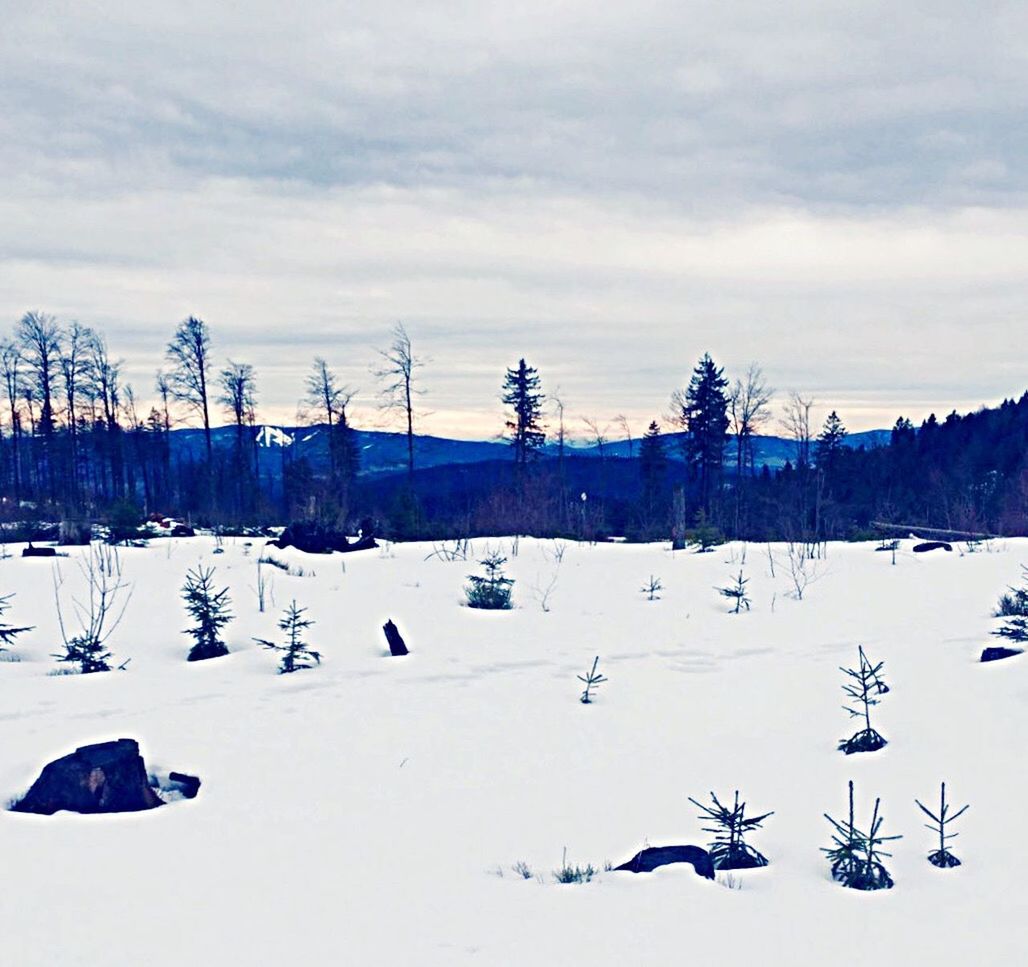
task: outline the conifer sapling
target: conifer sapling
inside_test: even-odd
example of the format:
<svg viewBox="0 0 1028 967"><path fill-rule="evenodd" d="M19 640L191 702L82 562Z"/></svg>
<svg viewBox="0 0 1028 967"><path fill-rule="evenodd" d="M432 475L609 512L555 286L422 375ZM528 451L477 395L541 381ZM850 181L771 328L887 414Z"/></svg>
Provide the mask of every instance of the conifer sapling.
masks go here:
<svg viewBox="0 0 1028 967"><path fill-rule="evenodd" d="M285 633L285 644L281 645L256 637L255 641L265 647L282 653L279 668L279 674L289 673L313 667L315 663L320 664L321 654L311 649L303 640L303 632L316 622L303 617L307 608L298 608L295 600L293 600L278 623L279 628Z"/></svg>
<svg viewBox="0 0 1028 967"><path fill-rule="evenodd" d="M508 610L512 608L511 596L514 580L503 575L503 567L507 559L498 553L492 553L479 563L486 569L486 576L468 575L469 584L465 588L468 607L489 610Z"/></svg>
<svg viewBox="0 0 1028 967"><path fill-rule="evenodd" d="M647 594L647 601L659 600L661 591L663 590L663 586L661 580L651 574L648 584L640 589L641 593Z"/></svg>
<svg viewBox="0 0 1028 967"><path fill-rule="evenodd" d="M576 677L585 684L585 688L579 700L584 704L590 704L592 701L591 691L608 680L603 675L597 672L598 656L596 656L591 670L583 676L582 674Z"/></svg>
<svg viewBox="0 0 1028 967"><path fill-rule="evenodd" d="M188 572L182 593L187 611L196 623L194 627L188 629L185 633L193 637L194 643L188 654L188 661L197 661L228 655L228 648L220 638L221 630L234 618L228 609L230 602L227 587L215 592L213 586L214 568L199 567Z"/></svg>
<svg viewBox="0 0 1028 967"><path fill-rule="evenodd" d="M748 579L743 576L743 572L741 569L737 578L728 586L717 588L720 594L734 603L731 613L738 614L744 609L749 612L751 603L745 589Z"/></svg>
<svg viewBox="0 0 1028 967"><path fill-rule="evenodd" d="M887 693L889 689L880 675L884 662L872 665L860 645L859 650L859 669L839 668L850 678L842 687L844 692L858 707L843 706L852 717L863 718L865 727L848 739L840 741L839 749L848 755L853 753L875 751L887 745L887 740L870 725L870 707L878 704L880 695Z"/></svg>
<svg viewBox="0 0 1028 967"><path fill-rule="evenodd" d="M928 861L935 866L941 868L951 868L961 865L961 861L947 849L947 841L959 835L958 833L946 833L946 825L955 820L969 808L969 804L962 807L955 813L949 814L950 807L945 798L945 781L941 785L940 804L939 811L937 815L930 810L915 798L915 802L922 811L933 821L934 825L926 824L926 827L939 835L939 849L928 854Z"/></svg>
<svg viewBox="0 0 1028 967"><path fill-rule="evenodd" d="M880 799L876 799L869 833L864 832L855 826L853 793L853 782L849 781L849 821L843 824L825 813L825 817L834 829L832 836L833 846L821 849L830 859L832 878L846 887L866 891L892 888L894 882L881 860L892 856L880 848L883 843L903 838L899 835L885 837L880 834L883 818L879 815Z"/></svg>
<svg viewBox="0 0 1028 967"><path fill-rule="evenodd" d="M16 627L0 621L0 652L6 651L8 646L13 645L18 636L28 631L32 630L32 626ZM13 592L0 597L0 618L2 618L10 608L10 602L13 597Z"/></svg>
<svg viewBox="0 0 1028 967"><path fill-rule="evenodd" d="M703 827L704 831L714 834L715 838L708 848L714 868L729 870L758 868L768 865L768 858L743 841L745 835L761 827L763 823L773 812L749 818L745 817L746 803L739 803L739 792L735 791L734 805L730 807L722 804L714 793L710 793L713 806L707 806L690 797L689 801L702 811L701 820L711 821L713 826Z"/></svg>

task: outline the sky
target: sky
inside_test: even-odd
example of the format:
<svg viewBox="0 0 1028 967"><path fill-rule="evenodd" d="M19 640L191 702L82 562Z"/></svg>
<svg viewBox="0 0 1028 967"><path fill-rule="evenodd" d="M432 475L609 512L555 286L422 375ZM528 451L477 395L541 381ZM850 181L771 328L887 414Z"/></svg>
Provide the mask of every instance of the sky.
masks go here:
<svg viewBox="0 0 1028 967"><path fill-rule="evenodd" d="M624 414L637 431L668 413L670 395L706 351L734 378L756 360L781 399L792 389L816 401L816 419L835 408L853 431L994 403L1027 389L1028 213L1028 4L801 0L720 3L448 2L33 2L0 1L0 318L9 328L30 308L102 329L139 397L147 399L173 327L191 313L210 324L218 365L230 358L257 367L261 419L291 422L313 356L322 355L353 390L356 423L383 427L372 370L395 322L403 321L420 356L424 431L467 438L494 437L502 428L503 370L523 356L540 371L544 391L563 398L572 430Z"/></svg>

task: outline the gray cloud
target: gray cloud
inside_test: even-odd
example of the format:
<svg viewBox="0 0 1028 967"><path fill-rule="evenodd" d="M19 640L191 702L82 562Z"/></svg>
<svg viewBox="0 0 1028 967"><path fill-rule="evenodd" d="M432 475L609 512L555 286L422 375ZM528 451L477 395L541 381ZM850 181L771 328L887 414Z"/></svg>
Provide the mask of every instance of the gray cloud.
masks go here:
<svg viewBox="0 0 1028 967"><path fill-rule="evenodd" d="M6 12L0 47L0 309L11 321L31 306L103 326L144 394L173 323L191 311L210 320L223 353L257 363L269 413L289 414L310 355L323 353L368 394L372 356L394 320L403 319L434 362L427 374L438 431L476 429L494 420L501 369L526 354L581 413L628 412L641 421L659 413L698 355L708 349L733 370L759 359L777 386L804 388L863 427L905 412L990 401L1025 388L1012 342L1024 331L1026 233L1025 102L1028 97L1028 13L1006 3L908 5L788 3L608 5L356 4L185 4L24 5Z"/></svg>

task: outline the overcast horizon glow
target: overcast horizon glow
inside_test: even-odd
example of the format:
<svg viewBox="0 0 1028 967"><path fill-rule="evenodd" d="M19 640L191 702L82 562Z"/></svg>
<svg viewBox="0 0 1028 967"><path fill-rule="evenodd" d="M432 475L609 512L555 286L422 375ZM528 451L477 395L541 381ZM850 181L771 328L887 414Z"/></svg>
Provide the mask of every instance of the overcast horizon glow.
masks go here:
<svg viewBox="0 0 1028 967"><path fill-rule="evenodd" d="M499 391L505 369L523 356L565 401L572 432L625 413L637 434L667 411L669 397L707 350L732 378L756 360L781 396L793 388L816 400L815 419L835 408L851 431L977 408L1024 392L1028 240L1028 127L1028 8L1012 3L939 2L928 6L793 0L784 6L740 0L733 4L439 3L165 4L14 4L4 0L0 49L0 307L8 329L29 308L101 328L140 398L148 401L165 342L178 322L191 312L210 323L217 359L251 362L258 371L261 421L292 424L312 356L321 354L353 388L356 425L381 428L371 369L395 322L404 322L425 365L422 431L464 438L494 438L503 427Z"/></svg>

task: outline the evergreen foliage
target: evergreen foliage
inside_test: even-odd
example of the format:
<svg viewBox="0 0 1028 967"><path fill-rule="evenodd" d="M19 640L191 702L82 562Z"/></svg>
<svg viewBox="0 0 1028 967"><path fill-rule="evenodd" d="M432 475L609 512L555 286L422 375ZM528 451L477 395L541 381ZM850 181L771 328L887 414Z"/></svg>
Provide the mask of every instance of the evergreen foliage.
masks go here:
<svg viewBox="0 0 1028 967"><path fill-rule="evenodd" d="M709 845L708 849L715 868L728 870L757 868L768 865L768 859L744 841L744 836L761 827L764 821L775 813L771 812L750 818L745 817L746 804L739 801L739 792L735 791L734 805L726 806L720 802L714 792L709 793L713 804L707 806L690 797L689 801L701 810L701 820L712 822L711 826L703 827L704 831L714 834L714 842Z"/></svg>
<svg viewBox="0 0 1028 967"><path fill-rule="evenodd" d="M667 487L668 459L659 425L654 420L649 426L641 441L639 451L639 462L641 515L644 531L666 522L665 494Z"/></svg>
<svg viewBox="0 0 1028 967"><path fill-rule="evenodd" d="M687 432L685 451L687 462L698 484L700 507L709 513L712 508L715 495L720 486L729 421L727 413L729 402L726 390L729 383L708 353L704 355L694 369L688 388L674 399L681 423Z"/></svg>
<svg viewBox="0 0 1028 967"><path fill-rule="evenodd" d="M591 691L608 680L603 675L597 672L598 660L598 656L596 656L593 663L591 671L576 677L585 684L585 688L580 698L581 703L586 704L591 704L592 700Z"/></svg>
<svg viewBox="0 0 1028 967"><path fill-rule="evenodd" d="M849 679L842 687L844 692L858 707L843 706L852 717L863 718L865 727L850 738L839 742L839 749L847 754L876 751L888 743L871 725L870 708L880 702L879 696L890 691L880 674L884 663L871 664L860 645L859 650L859 663L857 669L840 668Z"/></svg>
<svg viewBox="0 0 1028 967"><path fill-rule="evenodd" d="M0 620L0 645L0 652L8 650L8 646L13 645L18 636L26 632L33 630L33 626L13 626ZM14 596L13 592L0 597L0 619L6 614L10 607L11 600Z"/></svg>
<svg viewBox="0 0 1028 967"><path fill-rule="evenodd" d="M992 634L1016 642L1028 642L1028 568L1024 568L1024 585L1019 588L1012 587L1001 596L995 613L995 617L1002 617L1006 619L999 629L994 630Z"/></svg>
<svg viewBox="0 0 1028 967"><path fill-rule="evenodd" d="M517 368L507 370L503 386L502 402L511 407L513 412L506 423L517 466L524 468L531 456L541 449L546 437L541 425L543 394L539 391L540 379L535 368L529 367L522 357Z"/></svg>
<svg viewBox="0 0 1028 967"><path fill-rule="evenodd" d="M254 638L256 642L266 648L282 653L279 666L279 674L290 673L313 667L315 663L320 664L322 654L311 649L303 639L303 633L316 622L303 616L309 609L297 607L297 601L293 600L278 623L278 627L284 632L285 643L280 645L264 639Z"/></svg>
<svg viewBox="0 0 1028 967"><path fill-rule="evenodd" d="M827 472L832 470L842 449L847 432L841 420L834 409L827 418L818 437L815 452L815 461L818 469Z"/></svg>
<svg viewBox="0 0 1028 967"><path fill-rule="evenodd" d="M941 782L940 805L938 814L934 813L919 801L915 799L917 805L934 824L925 824L927 828L938 834L939 838L939 848L928 855L928 861L933 865L940 868L951 868L961 865L961 861L948 850L947 841L957 837L959 833L946 833L947 824L954 821L968 809L970 805L964 805L955 813L949 814L950 806L946 802L946 785Z"/></svg>
<svg viewBox="0 0 1028 967"><path fill-rule="evenodd" d="M514 581L503 574L503 567L506 563L507 559L498 553L493 553L479 562L486 572L485 576L468 575L469 584L464 588L468 607L487 610L509 610L513 607L511 598Z"/></svg>
<svg viewBox="0 0 1028 967"><path fill-rule="evenodd" d="M227 587L215 592L213 585L214 569L201 566L188 572L182 593L186 608L196 625L184 632L193 637L194 643L188 654L188 661L206 660L228 654L228 648L221 639L221 631L234 618L229 609L230 601Z"/></svg>
<svg viewBox="0 0 1028 967"><path fill-rule="evenodd" d="M664 589L661 580L651 574L648 584L642 587L639 591L647 595L647 600L651 602L660 598L660 592Z"/></svg>
<svg viewBox="0 0 1028 967"><path fill-rule="evenodd" d="M751 603L745 589L749 579L745 578L741 568L737 578L728 586L717 588L720 594L734 603L732 613L738 614L743 609L749 612Z"/></svg>
<svg viewBox="0 0 1028 967"><path fill-rule="evenodd" d="M840 823L825 812L825 817L833 828L832 839L834 846L821 849L830 859L832 878L849 888L867 891L893 888L894 882L881 860L892 856L881 849L883 843L903 838L899 835L881 836L883 817L879 815L880 799L876 799L869 832L865 833L855 825L853 781L849 781L849 814L847 823Z"/></svg>

